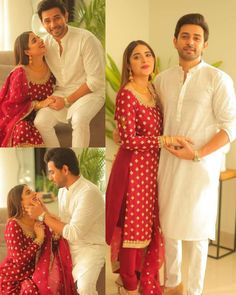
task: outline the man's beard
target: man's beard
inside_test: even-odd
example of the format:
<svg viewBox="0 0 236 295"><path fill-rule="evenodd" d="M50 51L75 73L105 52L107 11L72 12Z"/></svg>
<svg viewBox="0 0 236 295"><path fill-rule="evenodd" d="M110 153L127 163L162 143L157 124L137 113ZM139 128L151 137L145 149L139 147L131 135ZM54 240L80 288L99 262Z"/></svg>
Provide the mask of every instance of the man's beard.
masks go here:
<svg viewBox="0 0 236 295"><path fill-rule="evenodd" d="M199 52L195 51L193 54L189 54L183 50L178 50L178 53L181 59L187 61L192 61L198 59L200 56Z"/></svg>

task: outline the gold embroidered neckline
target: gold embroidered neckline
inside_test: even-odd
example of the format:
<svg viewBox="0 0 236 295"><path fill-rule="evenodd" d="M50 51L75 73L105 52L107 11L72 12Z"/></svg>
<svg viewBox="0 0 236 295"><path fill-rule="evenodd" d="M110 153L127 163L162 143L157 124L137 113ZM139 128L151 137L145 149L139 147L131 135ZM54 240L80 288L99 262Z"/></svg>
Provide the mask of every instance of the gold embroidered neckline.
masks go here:
<svg viewBox="0 0 236 295"><path fill-rule="evenodd" d="M32 71L25 66L23 66L23 67L25 71L28 82L31 82L33 84L45 84L49 79L51 75L51 73L48 67L47 66L47 71L43 78L41 79L32 78L30 74L30 71Z"/></svg>
<svg viewBox="0 0 236 295"><path fill-rule="evenodd" d="M29 230L26 225L25 225L18 219L14 218L14 219L20 227L22 229L23 233L26 237L34 239L36 236L34 232L34 231Z"/></svg>
<svg viewBox="0 0 236 295"><path fill-rule="evenodd" d="M125 89L129 91L136 97L140 104L144 105L145 107L149 107L153 108L156 107L156 101L152 91L149 89L150 92L152 96L152 100L148 102L144 97L143 99L143 95L142 95L131 86L127 86L123 89Z"/></svg>

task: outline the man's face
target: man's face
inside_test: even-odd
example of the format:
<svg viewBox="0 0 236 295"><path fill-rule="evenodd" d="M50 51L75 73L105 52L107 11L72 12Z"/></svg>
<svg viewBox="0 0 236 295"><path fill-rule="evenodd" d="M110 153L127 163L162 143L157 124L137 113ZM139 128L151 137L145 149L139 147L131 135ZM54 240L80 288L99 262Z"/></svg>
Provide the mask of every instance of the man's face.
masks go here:
<svg viewBox="0 0 236 295"><path fill-rule="evenodd" d="M42 21L43 25L49 34L50 34L56 39L60 39L66 34L67 30L68 12L67 14L67 11L65 15L63 15L59 8L53 8L42 12Z"/></svg>
<svg viewBox="0 0 236 295"><path fill-rule="evenodd" d="M178 52L180 59L184 61L200 61L203 51L207 46L207 42L204 42L204 32L202 28L200 26L196 25L183 25L180 30L179 34L177 38L178 39L174 38L174 45Z"/></svg>
<svg viewBox="0 0 236 295"><path fill-rule="evenodd" d="M61 188L66 186L67 182L68 171L68 167L65 165L60 169L56 168L54 163L53 161L49 161L48 164L48 170L49 180L53 181L57 186L57 187Z"/></svg>

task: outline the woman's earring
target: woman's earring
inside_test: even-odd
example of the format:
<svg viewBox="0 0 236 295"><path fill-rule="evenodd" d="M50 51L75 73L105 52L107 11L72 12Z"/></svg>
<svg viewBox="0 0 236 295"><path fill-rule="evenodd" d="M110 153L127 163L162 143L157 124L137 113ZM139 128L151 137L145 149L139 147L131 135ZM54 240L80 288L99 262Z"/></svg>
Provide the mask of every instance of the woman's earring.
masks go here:
<svg viewBox="0 0 236 295"><path fill-rule="evenodd" d="M32 64L32 57L33 56L29 55L29 64Z"/></svg>
<svg viewBox="0 0 236 295"><path fill-rule="evenodd" d="M129 81L132 82L133 82L133 78L132 71L133 70L129 69Z"/></svg>

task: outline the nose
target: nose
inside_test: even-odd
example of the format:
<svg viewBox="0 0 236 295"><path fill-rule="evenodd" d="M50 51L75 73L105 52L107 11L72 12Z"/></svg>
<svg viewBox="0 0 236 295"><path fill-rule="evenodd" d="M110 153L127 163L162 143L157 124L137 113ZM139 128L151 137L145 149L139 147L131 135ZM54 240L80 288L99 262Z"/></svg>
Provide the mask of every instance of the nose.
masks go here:
<svg viewBox="0 0 236 295"><path fill-rule="evenodd" d="M57 21L53 19L52 19L50 23L50 26L52 30L57 24Z"/></svg>
<svg viewBox="0 0 236 295"><path fill-rule="evenodd" d="M193 46L194 42L193 38L189 38L188 40L188 44L189 46Z"/></svg>
<svg viewBox="0 0 236 295"><path fill-rule="evenodd" d="M144 55L141 56L141 60L144 64L146 61L146 56Z"/></svg>

